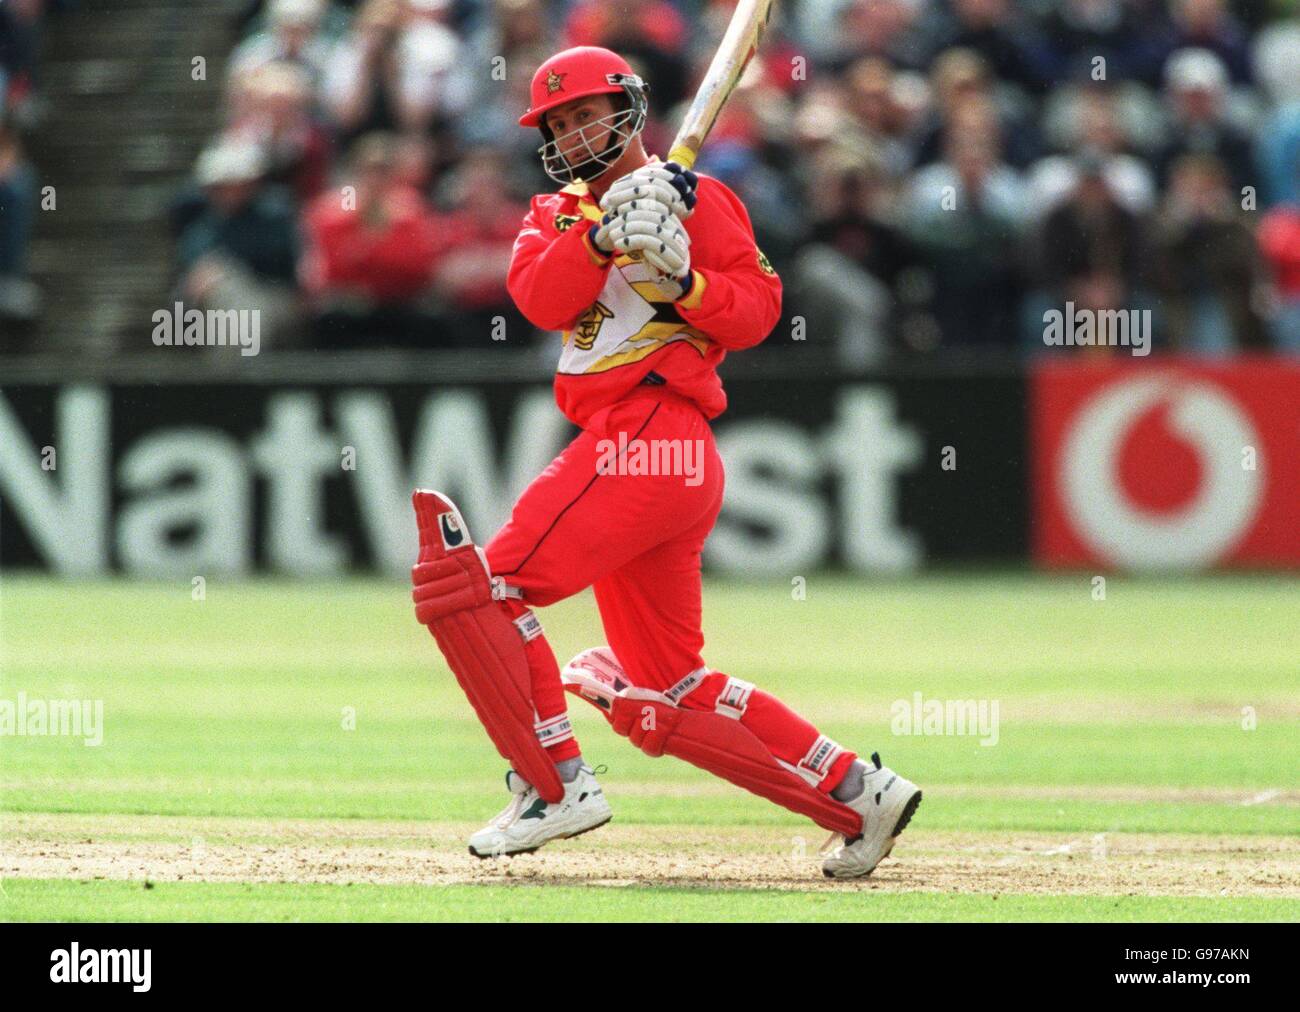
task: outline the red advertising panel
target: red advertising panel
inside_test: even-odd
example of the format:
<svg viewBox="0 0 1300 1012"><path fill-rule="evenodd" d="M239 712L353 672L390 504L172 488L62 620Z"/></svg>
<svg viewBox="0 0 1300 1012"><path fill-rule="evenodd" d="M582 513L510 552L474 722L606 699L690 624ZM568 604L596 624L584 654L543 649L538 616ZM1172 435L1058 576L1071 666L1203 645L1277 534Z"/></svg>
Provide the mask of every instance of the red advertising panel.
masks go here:
<svg viewBox="0 0 1300 1012"><path fill-rule="evenodd" d="M1034 557L1040 564L1059 567L1090 566L1135 570L1195 570L1217 566L1300 567L1300 362L1272 359L1245 359L1217 364L1173 358L1161 361L1100 363L1053 362L1036 365L1030 378Z"/></svg>

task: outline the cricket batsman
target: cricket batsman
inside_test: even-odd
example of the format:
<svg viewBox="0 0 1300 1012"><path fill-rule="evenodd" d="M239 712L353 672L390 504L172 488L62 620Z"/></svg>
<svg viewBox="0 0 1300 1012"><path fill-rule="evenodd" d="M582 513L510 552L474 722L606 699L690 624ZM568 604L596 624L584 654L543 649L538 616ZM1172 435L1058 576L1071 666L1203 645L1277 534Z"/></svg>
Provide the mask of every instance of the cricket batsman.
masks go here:
<svg viewBox="0 0 1300 1012"><path fill-rule="evenodd" d="M469 839L469 851L480 858L521 853L598 828L612 818L611 806L582 752L566 711L565 689L597 706L615 730L651 756L674 755L816 822L840 838L822 866L827 877L866 877L890 851L921 801L921 790L872 756L865 762L755 684L709 667L703 659L701 550L723 504L724 474L709 423L728 403L716 370L728 351L743 351L762 342L779 320L782 283L757 245L745 206L721 181L647 156L640 135L646 119L648 86L621 56L605 48L577 47L552 56L536 72L522 126L541 130L543 167L562 188L534 197L513 249L507 287L524 316L541 329L563 332L554 388L558 407L582 431L522 493L508 521L485 548L475 545L455 504L441 492L415 492L421 554L413 572L417 618L429 627L497 749L512 766L505 778L513 799L499 816ZM562 671L534 612L592 586L609 644L579 654ZM694 448L701 466L693 478L629 464L643 449Z"/></svg>

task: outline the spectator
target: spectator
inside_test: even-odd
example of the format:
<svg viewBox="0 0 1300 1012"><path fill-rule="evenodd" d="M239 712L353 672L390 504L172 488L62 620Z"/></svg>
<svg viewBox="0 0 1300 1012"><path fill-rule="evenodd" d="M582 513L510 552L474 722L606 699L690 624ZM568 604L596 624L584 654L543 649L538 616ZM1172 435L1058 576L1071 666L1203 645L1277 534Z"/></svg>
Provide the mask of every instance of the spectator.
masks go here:
<svg viewBox="0 0 1300 1012"><path fill-rule="evenodd" d="M433 143L428 138L406 136L396 138L394 145L394 170L396 183L422 194L427 192L431 184L436 153Z"/></svg>
<svg viewBox="0 0 1300 1012"><path fill-rule="evenodd" d="M466 106L474 110L474 115L459 118L456 125L458 143L465 148L493 146L511 154L512 170L529 181L522 187L531 190L545 185L546 176L536 167L536 139L516 127L520 111L529 105L530 70L550 56L547 13L542 0L490 0L490 16L467 40L465 58L471 66L490 69L487 73L469 75L470 94Z"/></svg>
<svg viewBox="0 0 1300 1012"><path fill-rule="evenodd" d="M406 0L398 53L400 113L401 123L408 132L416 132L445 128L450 121L467 110L471 90L467 82L471 71L464 58L464 42L449 24L454 0Z"/></svg>
<svg viewBox="0 0 1300 1012"><path fill-rule="evenodd" d="M178 240L179 296L194 308L230 310L260 310L262 340L285 340L293 337L299 309L295 298L295 274L297 255L297 226L293 204L281 189L264 185L265 158L254 144L223 138L201 153L196 169L196 179L202 191Z"/></svg>
<svg viewBox="0 0 1300 1012"><path fill-rule="evenodd" d="M1151 86L1156 85L1167 54L1173 47L1172 34L1144 19L1139 11L1122 0L1060 0L1047 19L1046 36L1050 70L1047 78L1054 83L1103 79L1110 82L1137 80Z"/></svg>
<svg viewBox="0 0 1300 1012"><path fill-rule="evenodd" d="M551 187L552 183L542 170L538 152L542 139L537 132L518 128L518 117L530 104L530 77L515 70L508 72L506 81L498 84L480 100L474 116L461 117L456 123L454 140L457 152L478 148L490 147L498 151L506 162L512 189L518 192L537 193Z"/></svg>
<svg viewBox="0 0 1300 1012"><path fill-rule="evenodd" d="M345 141L372 131L419 133L447 127L452 119L463 110L470 94L460 38L445 23L451 0L366 0L349 33L336 45L324 83L324 102Z"/></svg>
<svg viewBox="0 0 1300 1012"><path fill-rule="evenodd" d="M1017 86L1029 94L1041 93L1050 82L1045 61L1045 50L1039 41L1029 37L1010 0L951 0L951 15L932 35L929 51L930 60L934 60L945 51L958 48L976 53L997 79Z"/></svg>
<svg viewBox="0 0 1300 1012"><path fill-rule="evenodd" d="M973 50L956 48L944 52L934 63L931 78L934 107L928 123L923 126L915 163L919 166L928 165L942 157L943 137L954 111L974 100L996 112L996 130L999 136L998 143L1008 163L1019 169L1027 166L1040 150L1034 125L998 104L989 67L982 56Z"/></svg>
<svg viewBox="0 0 1300 1012"><path fill-rule="evenodd" d="M1014 307L1018 305L1022 287L1017 264L1017 249L1026 211L1026 189L1017 172L1002 161L996 113L989 102L976 98L955 109L944 133L944 160L917 172L905 202L905 228L928 275L935 329L931 335L944 347L1011 348L1014 344Z"/></svg>
<svg viewBox="0 0 1300 1012"><path fill-rule="evenodd" d="M1300 51L1300 21L1279 21L1260 33L1255 40L1253 63L1253 76L1265 92L1267 98L1275 105L1286 105L1300 100L1300 63L1295 58L1296 51Z"/></svg>
<svg viewBox="0 0 1300 1012"><path fill-rule="evenodd" d="M319 193L328 180L333 151L328 131L313 115L313 95L308 75L301 67L290 63L268 63L233 81L226 135L260 147L266 159L266 182L289 187L300 202L306 202Z"/></svg>
<svg viewBox="0 0 1300 1012"><path fill-rule="evenodd" d="M1166 88L1172 121L1172 136L1156 156L1162 183L1168 184L1171 166L1188 154L1200 154L1216 158L1227 169L1230 184L1238 191L1256 182L1250 137L1228 120L1226 114L1228 75L1223 62L1212 52L1202 49L1184 49L1171 58L1166 67Z"/></svg>
<svg viewBox="0 0 1300 1012"><path fill-rule="evenodd" d="M232 79L242 77L272 63L290 63L303 69L314 89L322 79L329 63L331 43L322 26L328 4L326 0L271 0L268 6L266 30L250 37L235 48L229 60L229 74Z"/></svg>
<svg viewBox="0 0 1300 1012"><path fill-rule="evenodd" d="M887 210L893 195L885 165L868 143L857 145L843 143L825 150L816 158L810 183L808 211L813 221L808 243L797 258L794 279L809 333L831 335L839 365L856 370L881 365L891 352L892 335L896 330L897 297L895 293L901 275L915 261L910 244Z"/></svg>
<svg viewBox="0 0 1300 1012"><path fill-rule="evenodd" d="M869 136L881 159L885 170L897 177L912 167L916 110L907 107L901 99L897 75L886 60L869 56L852 65L847 74L849 108L859 128Z"/></svg>
<svg viewBox="0 0 1300 1012"><path fill-rule="evenodd" d="M1035 164L1030 172L1031 205L1034 216L1041 219L1077 190L1080 180L1078 154L1086 152L1100 162L1107 186L1118 202L1131 212L1141 215L1154 209L1157 189L1153 173L1144 161L1128 152L1128 135L1121 118L1120 97L1114 88L1087 88L1075 91L1069 133L1070 154L1048 156Z"/></svg>
<svg viewBox="0 0 1300 1012"><path fill-rule="evenodd" d="M1222 61L1233 81L1239 84L1250 84L1251 76L1249 38L1236 19L1226 8L1224 0L1172 0L1171 6L1174 16L1176 46L1181 49L1194 48L1210 51Z"/></svg>
<svg viewBox="0 0 1300 1012"><path fill-rule="evenodd" d="M494 6L496 30L492 34L497 43L491 48L492 55L499 55L512 62L520 58L527 58L544 50L548 41L547 12L541 0L495 0Z"/></svg>
<svg viewBox="0 0 1300 1012"><path fill-rule="evenodd" d="M1279 348L1292 354L1300 354L1300 205L1283 205L1274 209L1266 215L1259 229L1258 241L1271 278L1277 310L1273 322L1273 329L1276 343Z"/></svg>
<svg viewBox="0 0 1300 1012"><path fill-rule="evenodd" d="M732 141L725 141L707 148L697 164L698 169L717 178L739 195L744 203L754 229L757 243L770 258L777 258L785 262L793 257L808 235L808 223L802 214L792 213L792 208L802 207L797 181L789 174L779 171L763 161L758 148Z"/></svg>
<svg viewBox="0 0 1300 1012"><path fill-rule="evenodd" d="M1186 155L1174 164L1164 205L1154 223L1154 287L1161 296L1165 331L1174 349L1221 355L1240 350L1258 350L1268 346L1263 321L1255 309L1255 296L1262 282L1260 257L1253 236L1230 186L1226 168L1211 156Z"/></svg>
<svg viewBox="0 0 1300 1012"><path fill-rule="evenodd" d="M31 321L39 314L40 293L27 276L27 258L31 232L38 202L36 173L25 154L17 130L0 112L0 322Z"/></svg>
<svg viewBox="0 0 1300 1012"><path fill-rule="evenodd" d="M594 45L614 49L625 57L652 85L650 100L655 111L661 115L686 96L688 87L686 54L687 28L685 21L668 0L651 0L629 7L611 4L606 0L579 0L567 18L564 28L565 46Z"/></svg>
<svg viewBox="0 0 1300 1012"><path fill-rule="evenodd" d="M810 46L816 49L827 72L837 75L862 58L877 58L893 67L920 72L926 68L926 42L921 23L921 15L926 5L925 0L852 0L841 7L838 23L829 23L825 30L814 33L811 29L805 35Z"/></svg>
<svg viewBox="0 0 1300 1012"><path fill-rule="evenodd" d="M31 105L35 86L42 18L46 0L10 0L0 6L0 86L0 95L13 121L30 126L34 116Z"/></svg>
<svg viewBox="0 0 1300 1012"><path fill-rule="evenodd" d="M1280 24L1261 38L1257 54L1257 73L1267 86L1269 96L1275 105L1274 110L1260 126L1257 136L1257 161L1261 176L1262 197L1267 204L1300 204L1300 62L1295 58L1300 49L1300 22Z"/></svg>
<svg viewBox="0 0 1300 1012"><path fill-rule="evenodd" d="M392 135L374 134L357 141L343 187L322 194L306 211L304 224L307 246L300 273L303 287L313 306L315 346L320 347L362 346L379 342L415 346L430 345L435 334L430 307L424 302L430 288L438 245L438 227L430 207L416 189L400 176L399 148Z"/></svg>
<svg viewBox="0 0 1300 1012"><path fill-rule="evenodd" d="M38 132L46 107L38 89L42 38L47 16L62 9L68 0L0 0L0 337L24 339L35 333L30 326L40 318L42 307L42 290L29 278L29 256L40 197L37 170L27 156L25 137Z"/></svg>
<svg viewBox="0 0 1300 1012"><path fill-rule="evenodd" d="M469 154L449 181L450 211L440 221L440 248L434 276L435 287L446 308L446 332L451 340L462 346L490 347L498 317L506 321L506 339L512 342L533 329L517 311L506 287L506 275L515 239L528 208L508 192L504 167L498 154L486 149Z"/></svg>
<svg viewBox="0 0 1300 1012"><path fill-rule="evenodd" d="M1031 347L1042 347L1042 311L1049 308L1063 309L1067 302L1082 310L1103 311L1140 308L1139 303L1145 301L1143 285L1144 248L1141 219L1121 204L1107 182L1104 160L1090 153L1080 156L1076 168L1078 182L1073 192L1046 217L1029 249L1036 270L1038 289L1027 305L1025 336Z"/></svg>

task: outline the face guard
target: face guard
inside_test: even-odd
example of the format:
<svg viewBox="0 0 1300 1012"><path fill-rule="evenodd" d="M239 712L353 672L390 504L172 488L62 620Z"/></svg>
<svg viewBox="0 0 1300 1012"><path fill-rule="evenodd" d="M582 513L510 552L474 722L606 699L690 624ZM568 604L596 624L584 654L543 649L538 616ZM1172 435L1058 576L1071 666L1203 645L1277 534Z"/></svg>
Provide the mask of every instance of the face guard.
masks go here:
<svg viewBox="0 0 1300 1012"><path fill-rule="evenodd" d="M545 142L539 149L544 170L551 179L567 184L581 178L588 181L598 178L617 161L633 138L642 131L645 124L649 86L635 74L612 73L605 76L608 83L622 86L626 107L556 138L543 119L539 124ZM571 167L561 152L561 142L576 137L581 143L575 152L576 162ZM604 130L609 130L605 150L596 152L587 138L590 134L598 134Z"/></svg>

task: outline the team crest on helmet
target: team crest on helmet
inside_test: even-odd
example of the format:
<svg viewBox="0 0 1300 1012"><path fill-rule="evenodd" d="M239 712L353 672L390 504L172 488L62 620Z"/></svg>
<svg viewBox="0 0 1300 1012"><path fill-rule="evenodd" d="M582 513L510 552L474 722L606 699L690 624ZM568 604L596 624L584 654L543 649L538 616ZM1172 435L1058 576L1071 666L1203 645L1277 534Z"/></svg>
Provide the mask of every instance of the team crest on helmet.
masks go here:
<svg viewBox="0 0 1300 1012"><path fill-rule="evenodd" d="M547 76L546 83L547 93L552 94L563 89L562 79L567 76L567 73L559 73L552 69Z"/></svg>

